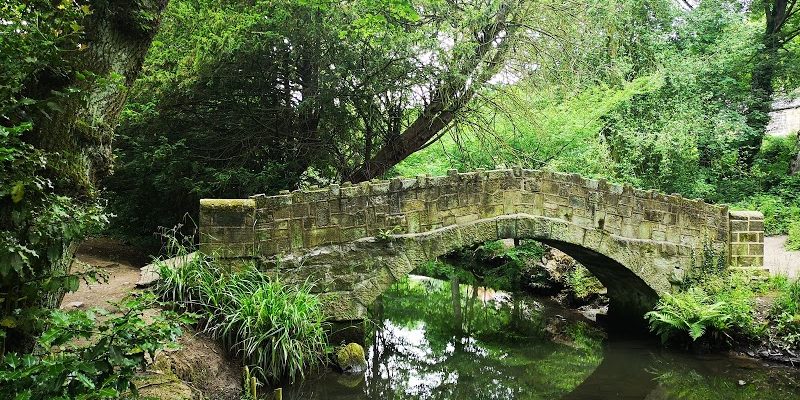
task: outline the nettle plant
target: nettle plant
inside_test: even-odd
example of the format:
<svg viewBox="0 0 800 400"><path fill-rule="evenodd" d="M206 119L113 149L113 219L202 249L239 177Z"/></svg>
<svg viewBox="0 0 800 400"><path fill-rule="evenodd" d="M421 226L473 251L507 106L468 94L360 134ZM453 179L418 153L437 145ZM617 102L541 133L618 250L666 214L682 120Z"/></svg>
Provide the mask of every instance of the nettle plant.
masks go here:
<svg viewBox="0 0 800 400"><path fill-rule="evenodd" d="M146 293L130 297L111 305L117 309L114 313L101 309L65 311L53 309L48 320L48 327L38 339L33 353L21 355L16 353L7 353L0 363L0 397L7 399L113 399L128 394L138 396L133 379L137 371L142 370L159 350L176 346L175 340L182 333L180 325L194 323L194 315L164 311L153 313L146 310L160 306L153 294Z"/></svg>

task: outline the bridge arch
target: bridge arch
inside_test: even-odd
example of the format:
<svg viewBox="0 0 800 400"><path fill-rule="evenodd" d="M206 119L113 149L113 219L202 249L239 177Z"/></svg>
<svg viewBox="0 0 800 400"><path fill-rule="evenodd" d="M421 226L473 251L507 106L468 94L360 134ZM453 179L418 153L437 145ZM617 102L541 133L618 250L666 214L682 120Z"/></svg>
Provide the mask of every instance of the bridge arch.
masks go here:
<svg viewBox="0 0 800 400"><path fill-rule="evenodd" d="M650 310L657 299L657 292L669 290L670 282L660 270L665 267L649 261L655 258L656 249L625 241L598 230L587 230L559 220L525 214L514 214L480 220L461 225L454 225L420 233L389 235L379 238L366 238L345 244L322 246L280 257L262 260L265 271L279 274L286 279L300 281L307 279L318 282L316 289L321 295L327 308L327 314L338 320L353 320L365 317L367 307L394 282L403 278L421 264L459 249L501 239L533 239L562 250L583 264L608 288L613 310L622 315L634 315L640 319L644 312Z"/></svg>
<svg viewBox="0 0 800 400"><path fill-rule="evenodd" d="M394 281L407 274L420 263L470 245L504 238L535 239L564 251L586 266L608 289L614 312L639 316L650 308L658 293L668 292L694 265L702 261L704 247L709 246L723 254L731 267L759 267L763 261L763 216L754 212L729 212L727 207L585 178L577 175L515 168L461 173L453 170L443 177L423 176L340 185L232 200L201 199L201 251L228 261L257 258L267 273L279 273L285 281L313 280L332 320L363 319L367 306Z"/></svg>

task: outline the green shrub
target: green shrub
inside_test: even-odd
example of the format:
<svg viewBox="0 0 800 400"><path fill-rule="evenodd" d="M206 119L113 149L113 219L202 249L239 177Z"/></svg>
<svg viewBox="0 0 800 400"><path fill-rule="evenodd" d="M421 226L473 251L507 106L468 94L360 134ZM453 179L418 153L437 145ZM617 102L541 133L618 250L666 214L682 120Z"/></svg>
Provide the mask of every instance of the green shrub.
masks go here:
<svg viewBox="0 0 800 400"><path fill-rule="evenodd" d="M714 336L723 335L730 340L735 336L750 338L762 335L766 326L756 323L754 307L756 294L765 290L762 284L754 280L748 274L731 272L726 267L724 253L717 251L706 243L703 252L703 256L700 263L693 266L689 274L684 278L679 293L663 296L659 301L654 311L646 314L651 330L659 335L664 342L671 339L680 341L688 338L695 342L709 332Z"/></svg>
<svg viewBox="0 0 800 400"><path fill-rule="evenodd" d="M751 337L757 337L763 333L764 328L761 324L757 323L754 315L755 299L759 289L757 281L753 281L752 277L745 273L727 273L722 275L713 275L702 281L699 287L707 293L716 302L720 302L724 304L723 310L730 320L732 330L727 333Z"/></svg>
<svg viewBox="0 0 800 400"><path fill-rule="evenodd" d="M192 315L187 314L181 315L168 311L144 316L146 310L157 305L153 294L146 294L139 297L130 297L114 305L119 309L115 315L100 309L67 311L53 310L47 322L48 328L38 339L35 353L21 356L15 353L7 353L0 364L0 397L7 399L106 399L117 398L126 393L138 394L132 380L135 373L147 365L147 358L152 359L161 348L174 346L176 338L181 334L180 323L193 323Z"/></svg>
<svg viewBox="0 0 800 400"><path fill-rule="evenodd" d="M731 317L725 313L726 304L722 302L715 302L703 290L691 288L687 291L672 295L668 294L661 298L654 311L648 312L645 316L649 323L651 331L659 335L664 343L674 338L680 338L686 334L694 342L710 331L716 333L727 331L731 326Z"/></svg>
<svg viewBox="0 0 800 400"><path fill-rule="evenodd" d="M772 305L770 313L770 318L775 322L776 326L775 332L778 338L791 346L796 347L800 345L800 281L796 280L792 281L784 281L783 286L778 289L779 293Z"/></svg>
<svg viewBox="0 0 800 400"><path fill-rule="evenodd" d="M166 299L180 302L188 309L201 315L200 328L242 358L245 363L252 366L252 372L263 380L295 379L303 376L306 369L323 363L327 344L324 328L324 316L318 298L310 293L310 285L306 283L297 287L284 284L279 279L268 277L251 264L237 271L229 271L219 267L214 261L203 256L198 256L181 266L173 269L162 263L160 270L162 279L155 290Z"/></svg>
<svg viewBox="0 0 800 400"><path fill-rule="evenodd" d="M786 243L787 250L792 250L796 251L800 250L800 218L799 220L794 221L789 225L788 232L788 239Z"/></svg>

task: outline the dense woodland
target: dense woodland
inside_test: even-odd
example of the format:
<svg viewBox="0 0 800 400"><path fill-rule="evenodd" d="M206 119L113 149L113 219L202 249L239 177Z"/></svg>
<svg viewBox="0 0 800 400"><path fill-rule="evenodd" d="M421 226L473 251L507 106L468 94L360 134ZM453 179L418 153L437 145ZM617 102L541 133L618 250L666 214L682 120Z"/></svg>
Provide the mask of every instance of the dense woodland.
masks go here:
<svg viewBox="0 0 800 400"><path fill-rule="evenodd" d="M10 0L0 5L0 354L22 354L72 340L61 327L79 325L89 329L95 321L65 315L47 318L65 291L75 290L82 279L98 279L98 271L71 273L69 267L78 244L88 235L113 235L157 253L160 230L178 225L182 234L193 234L200 197L234 198L337 182L362 180L508 165L565 171L764 212L768 234L789 234L788 247L800 250L800 151L797 134L776 138L765 133L773 100L800 97L800 4L793 0L622 0L618 1L584 0L131 0ZM177 333L175 321L186 316L169 315L159 324L128 329L118 325L108 341L96 346L130 346L139 339L148 346L122 349L130 354L157 349ZM131 382L112 379L121 368L132 371L143 359L114 360L78 379L72 374L62 398L69 398L90 384L123 392ZM45 356L25 362L62 377L71 368L84 368L78 355L56 372ZM16 381L21 394L34 375L1 374L2 382ZM137 311L157 300L140 299L124 306ZM137 336L119 344L121 331Z"/></svg>

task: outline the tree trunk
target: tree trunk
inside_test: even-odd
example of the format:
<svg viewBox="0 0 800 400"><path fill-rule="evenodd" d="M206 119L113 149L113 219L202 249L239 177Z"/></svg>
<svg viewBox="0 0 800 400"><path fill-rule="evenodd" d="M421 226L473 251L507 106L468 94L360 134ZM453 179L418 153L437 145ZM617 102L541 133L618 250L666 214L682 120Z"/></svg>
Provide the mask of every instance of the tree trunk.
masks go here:
<svg viewBox="0 0 800 400"><path fill-rule="evenodd" d="M740 157L743 163L748 167L752 166L756 156L759 152L768 123L774 92L773 83L779 58L779 50L784 43L781 30L792 13L796 0L764 0L765 28L762 39L762 47L758 50L752 73L750 95L750 104L746 119L747 124L752 130L740 148Z"/></svg>
<svg viewBox="0 0 800 400"><path fill-rule="evenodd" d="M25 92L45 96L52 91L74 86L82 90L80 95L54 100L60 111L52 115L34 114L34 129L28 140L38 148L52 154L56 162L54 175L64 179L56 190L64 194L92 195L95 183L111 171L111 145L115 126L127 96L128 89L135 80L160 22L160 16L168 0L110 1L92 1L92 12L85 24L85 37L86 49L75 53L68 61L72 71L80 72L84 75L93 74L97 78L80 80L74 75L61 80L53 80L46 76L35 77L33 86L25 88Z"/></svg>
<svg viewBox="0 0 800 400"><path fill-rule="evenodd" d="M390 137L387 141L375 154L346 178L353 183L365 181L384 174L387 170L426 145L430 141L443 132L475 95L477 88L489 81L504 65L506 55L515 37L516 24L514 22L520 4L512 0L508 0L502 4L491 22L475 32L470 36L477 38L474 52L455 64L460 66L456 72L458 77L444 83L433 91L432 99L424 108L418 117L397 137Z"/></svg>
<svg viewBox="0 0 800 400"><path fill-rule="evenodd" d="M116 0L106 1L94 0L90 4L91 14L83 20L84 33L79 51L70 49L63 65L53 65L26 79L21 92L23 96L49 104L47 110L31 107L10 120L12 124L28 120L33 122L33 129L22 138L47 155L46 176L52 181L54 194L69 196L80 202L93 202L97 194L96 183L111 171L111 147L114 129L127 96L128 89L136 78L160 22L160 17L168 0ZM66 232L61 236L50 237L50 248L61 248L60 255L42 253L35 262L34 274L38 279L68 273L78 244L66 239ZM58 307L63 295L63 289L45 292L41 289L35 299L18 293L22 290L20 282L15 279L0 281L0 291L11 304L4 304L3 314L12 308L31 309ZM6 350L27 352L32 348L34 333L27 328L7 331ZM45 243L28 244L36 250Z"/></svg>

